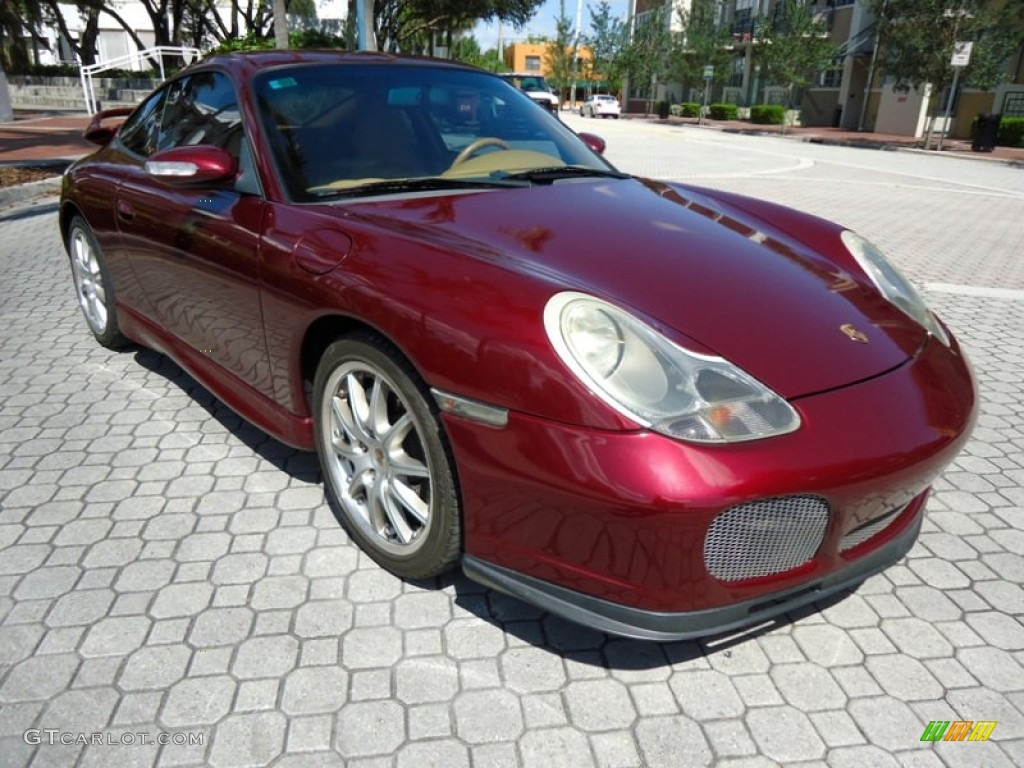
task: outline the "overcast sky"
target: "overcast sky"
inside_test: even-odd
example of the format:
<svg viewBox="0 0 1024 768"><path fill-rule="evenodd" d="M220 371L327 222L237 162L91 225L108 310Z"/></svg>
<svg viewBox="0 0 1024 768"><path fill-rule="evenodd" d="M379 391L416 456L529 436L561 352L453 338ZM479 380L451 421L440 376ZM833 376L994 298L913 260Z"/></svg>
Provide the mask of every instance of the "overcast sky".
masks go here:
<svg viewBox="0 0 1024 768"><path fill-rule="evenodd" d="M554 36L556 21L560 11L560 0L546 0L544 4L533 18L524 28L517 29L504 25L503 36L506 43L521 40L531 34ZM483 50L496 47L498 36L498 23L488 24L481 23L474 29L474 35ZM583 34L589 33L591 14L588 6L597 6L599 0L582 0L582 22L581 27ZM628 0L608 0L614 14L624 19L628 6ZM565 0L565 13L575 23L577 5L576 0Z"/></svg>

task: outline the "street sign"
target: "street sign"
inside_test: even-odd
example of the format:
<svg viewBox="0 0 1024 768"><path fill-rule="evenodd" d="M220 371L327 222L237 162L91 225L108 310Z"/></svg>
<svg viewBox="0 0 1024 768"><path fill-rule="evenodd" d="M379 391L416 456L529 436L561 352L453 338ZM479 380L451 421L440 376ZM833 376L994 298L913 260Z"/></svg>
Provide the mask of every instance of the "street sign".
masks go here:
<svg viewBox="0 0 1024 768"><path fill-rule="evenodd" d="M711 65L707 65L703 67L703 78L705 81L709 81L713 79L714 75L714 67Z"/></svg>
<svg viewBox="0 0 1024 768"><path fill-rule="evenodd" d="M952 67L965 67L969 65L973 46L973 42L955 42L951 63Z"/></svg>

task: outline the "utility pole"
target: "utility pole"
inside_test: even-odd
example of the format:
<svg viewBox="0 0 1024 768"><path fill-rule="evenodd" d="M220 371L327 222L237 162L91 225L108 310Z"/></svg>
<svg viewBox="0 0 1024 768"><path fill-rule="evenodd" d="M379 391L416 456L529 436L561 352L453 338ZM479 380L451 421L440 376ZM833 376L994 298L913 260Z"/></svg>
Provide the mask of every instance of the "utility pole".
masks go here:
<svg viewBox="0 0 1024 768"><path fill-rule="evenodd" d="M273 0L274 29L275 43L275 48L284 50L289 48L288 31L288 24L285 0Z"/></svg>
<svg viewBox="0 0 1024 768"><path fill-rule="evenodd" d="M578 77L580 30L582 22L582 0L577 0L576 9L576 14L574 28L574 38L572 48L573 59L572 74L572 82L570 92L570 109L574 109L576 102L576 85Z"/></svg>
<svg viewBox="0 0 1024 768"><path fill-rule="evenodd" d="M2 60L0 58L0 122L8 122L13 120L13 111L10 99L8 83Z"/></svg>
<svg viewBox="0 0 1024 768"><path fill-rule="evenodd" d="M883 20L887 11L888 0L884 0L879 12L879 17L875 20L876 28L873 48L868 71L861 107L857 130L860 132L864 131L868 106L872 89L880 43L880 31Z"/></svg>

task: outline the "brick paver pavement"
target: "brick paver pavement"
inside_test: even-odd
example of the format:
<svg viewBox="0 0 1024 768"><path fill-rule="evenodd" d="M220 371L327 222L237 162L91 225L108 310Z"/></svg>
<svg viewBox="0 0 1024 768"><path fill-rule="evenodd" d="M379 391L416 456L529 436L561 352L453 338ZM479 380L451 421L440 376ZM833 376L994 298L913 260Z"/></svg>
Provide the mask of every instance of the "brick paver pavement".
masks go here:
<svg viewBox="0 0 1024 768"><path fill-rule="evenodd" d="M925 291L968 347L983 387L978 430L966 451L938 483L921 539L904 562L869 580L854 594L744 636L664 645L619 640L547 616L457 576L429 584L404 583L381 571L337 527L321 496L314 456L289 450L241 421L165 358L141 349L112 354L92 342L74 299L51 200L31 209L0 212L0 765L428 766L974 766L1024 765L1024 293L1019 280L1021 203L984 191L982 180L960 179L986 201L959 214L945 233L923 230L918 241L894 225L889 207L907 199L905 215L940 223L965 186L901 176L908 189L884 191L890 177L767 153L757 161L754 144L684 146L678 158L705 183L810 201L812 210L836 208L891 249L894 257L930 287ZM923 728L931 720L997 720L988 743L921 743ZM974 248L970 217L983 216L987 204L1016 206L1017 220L984 248ZM705 170L699 165L717 150L721 159Z"/></svg>

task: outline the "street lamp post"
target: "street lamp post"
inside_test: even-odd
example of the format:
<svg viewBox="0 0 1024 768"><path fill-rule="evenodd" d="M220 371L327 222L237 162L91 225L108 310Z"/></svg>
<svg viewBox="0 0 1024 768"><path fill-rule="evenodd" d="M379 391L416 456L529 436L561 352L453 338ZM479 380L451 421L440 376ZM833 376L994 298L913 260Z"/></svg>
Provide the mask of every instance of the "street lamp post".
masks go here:
<svg viewBox="0 0 1024 768"><path fill-rule="evenodd" d="M573 55L572 78L572 82L570 90L570 110L575 109L576 99L576 83L578 75L579 51L580 31L582 20L582 0L577 0L573 47L572 49Z"/></svg>

